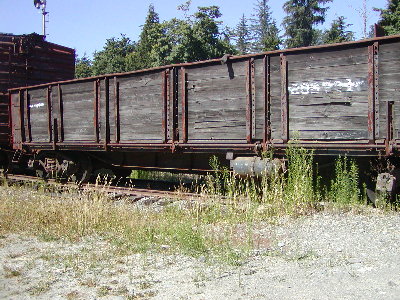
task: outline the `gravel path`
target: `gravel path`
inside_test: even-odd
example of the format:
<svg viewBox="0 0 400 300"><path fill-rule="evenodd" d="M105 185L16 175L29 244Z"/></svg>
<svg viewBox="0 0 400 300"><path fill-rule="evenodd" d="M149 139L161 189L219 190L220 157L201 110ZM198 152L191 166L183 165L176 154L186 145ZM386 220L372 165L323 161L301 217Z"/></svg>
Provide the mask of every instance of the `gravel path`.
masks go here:
<svg viewBox="0 0 400 300"><path fill-rule="evenodd" d="M361 215L347 214L320 214L296 219L282 218L275 225L265 224L258 231L260 247L268 247L255 254L240 267L211 264L207 263L204 257L195 258L163 254L151 255L114 256L116 249L104 241L94 237L76 243L56 242L44 242L33 238L16 235L2 236L0 242L0 299L224 299L400 299L400 214L382 214L374 213Z"/></svg>

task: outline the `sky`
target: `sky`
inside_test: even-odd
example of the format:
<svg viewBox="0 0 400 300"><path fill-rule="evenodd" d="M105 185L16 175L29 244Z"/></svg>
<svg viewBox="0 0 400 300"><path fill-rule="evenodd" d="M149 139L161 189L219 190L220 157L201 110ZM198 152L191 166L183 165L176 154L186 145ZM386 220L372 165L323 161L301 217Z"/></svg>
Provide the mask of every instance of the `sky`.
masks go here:
<svg viewBox="0 0 400 300"><path fill-rule="evenodd" d="M149 5L154 4L156 12L158 12L161 20L168 20L174 17L183 17L183 13L177 10L178 5L182 4L187 0L80 0L47 0L47 10L49 14L49 21L47 25L47 41L59 44L76 49L78 56L86 55L92 57L94 51L103 49L106 39L124 34L131 39L137 41L141 28L145 20ZM33 0L0 0L0 32L17 34L42 33L42 25L41 12L33 6ZM250 17L253 12L255 0L192 0L191 10L194 11L197 6L206 6L215 5L219 6L222 14L221 20L226 26L235 27L242 15ZM346 22L353 25L348 28L356 33L356 38L362 38L363 19L361 15L363 0L333 0L327 13L326 22L321 28L328 27L332 20L340 16L346 17ZM374 7L385 8L388 0L367 0L368 24L373 25L379 18L379 12L372 11ZM269 5L277 24L281 24L284 14L282 7L284 0L269 0Z"/></svg>

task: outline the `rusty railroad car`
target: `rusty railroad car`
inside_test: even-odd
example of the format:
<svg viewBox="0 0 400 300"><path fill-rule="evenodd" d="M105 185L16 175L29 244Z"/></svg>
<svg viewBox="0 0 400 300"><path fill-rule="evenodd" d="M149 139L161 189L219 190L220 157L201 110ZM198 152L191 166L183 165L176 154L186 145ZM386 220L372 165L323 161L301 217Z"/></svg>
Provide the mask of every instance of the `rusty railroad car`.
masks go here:
<svg viewBox="0 0 400 300"><path fill-rule="evenodd" d="M16 35L0 33L0 147L7 149L11 141L10 137L9 102L8 89L12 88L28 86L59 80L66 80L74 78L75 64L75 50L51 43L45 41L43 36L37 34L21 35Z"/></svg>
<svg viewBox="0 0 400 300"><path fill-rule="evenodd" d="M279 155L293 139L301 146L314 149L318 155L336 155L341 152L359 156L397 155L400 144L400 36L389 36L338 44L283 50L240 56L225 55L222 59L172 65L120 74L113 74L76 80L49 83L10 90L12 141L13 149L37 154L30 165L47 170L57 170L70 173L83 166L90 169L102 165L117 167L201 171L209 168L209 156L217 154L224 163L261 155L262 151L273 148Z"/></svg>

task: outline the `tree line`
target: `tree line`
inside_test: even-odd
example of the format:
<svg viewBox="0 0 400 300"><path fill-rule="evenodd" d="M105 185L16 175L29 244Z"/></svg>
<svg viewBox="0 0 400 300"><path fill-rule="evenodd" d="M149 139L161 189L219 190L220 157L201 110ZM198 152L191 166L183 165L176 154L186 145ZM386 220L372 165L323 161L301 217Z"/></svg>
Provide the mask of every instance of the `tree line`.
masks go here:
<svg viewBox="0 0 400 300"><path fill-rule="evenodd" d="M280 31L267 0L256 0L252 14L249 18L243 14L235 28L224 27L223 23L220 19L222 15L218 6L198 7L194 14L189 14L191 4L191 0L177 7L179 11L183 12L184 18L175 18L161 22L154 6L150 5L138 41L133 41L124 35L107 39L103 49L94 53L92 61L86 55L76 60L76 77L78 78L150 68L170 64L203 60L221 57L225 54L246 54L281 49L342 42L354 40L354 32L348 30L349 25L343 16L337 17L326 30L321 30L316 27L324 23L329 3L334 0L287 0L283 5L285 16L282 23L284 33ZM374 9L380 12L379 24L387 35L400 33L400 0L388 0L386 9Z"/></svg>

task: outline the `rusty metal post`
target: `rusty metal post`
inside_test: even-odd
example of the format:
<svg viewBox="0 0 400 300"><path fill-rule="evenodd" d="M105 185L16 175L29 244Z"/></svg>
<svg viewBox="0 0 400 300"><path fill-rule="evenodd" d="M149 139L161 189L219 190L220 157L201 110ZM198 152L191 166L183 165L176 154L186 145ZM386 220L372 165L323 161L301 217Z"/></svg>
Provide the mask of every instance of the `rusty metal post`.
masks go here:
<svg viewBox="0 0 400 300"><path fill-rule="evenodd" d="M58 135L58 123L57 118L54 118L53 123L53 150L56 150L57 149Z"/></svg>
<svg viewBox="0 0 400 300"><path fill-rule="evenodd" d="M267 146L270 142L271 138L271 128L270 119L271 111L270 113L271 101L271 96L270 73L270 56L265 55L263 60L264 70L264 78L263 82L264 88L264 125L263 144L264 151L267 150Z"/></svg>
<svg viewBox="0 0 400 300"><path fill-rule="evenodd" d="M369 143L371 144L375 143L376 136L379 136L379 109L378 94L379 90L378 81L379 77L378 68L378 58L377 54L378 50L378 44L374 43L373 45L368 46L368 135Z"/></svg>
<svg viewBox="0 0 400 300"><path fill-rule="evenodd" d="M161 72L162 78L162 102L163 104L162 119L163 143L167 143L169 139L169 70L167 69L168 70L164 70Z"/></svg>
<svg viewBox="0 0 400 300"><path fill-rule="evenodd" d="M48 87L46 90L47 109L48 119L48 130L49 142L52 142L53 140L53 132L52 127L53 123L52 118L52 111L51 98L51 94L52 88L53 87L49 86Z"/></svg>
<svg viewBox="0 0 400 300"><path fill-rule="evenodd" d="M288 95L288 68L286 56L282 53L280 56L281 68L281 130L283 143L286 143L289 139L289 118Z"/></svg>
<svg viewBox="0 0 400 300"><path fill-rule="evenodd" d="M255 74L254 65L254 58L252 58L247 61L246 78L246 139L247 143L251 143L255 136L255 87L254 78Z"/></svg>
<svg viewBox="0 0 400 300"><path fill-rule="evenodd" d="M388 101L387 104L387 122L385 145L386 155L390 155L393 154L393 144L394 134L393 117L394 101Z"/></svg>
<svg viewBox="0 0 400 300"><path fill-rule="evenodd" d="M105 129L104 144L104 148L106 152L108 149L108 144L110 141L110 133L109 114L109 80L106 76L104 80L105 90Z"/></svg>
<svg viewBox="0 0 400 300"><path fill-rule="evenodd" d="M172 72L172 106L173 104L172 111L172 141L173 145L174 143L179 141L179 137L178 118L178 106L179 98L178 86L179 84L178 79L179 75L177 67L173 67Z"/></svg>

